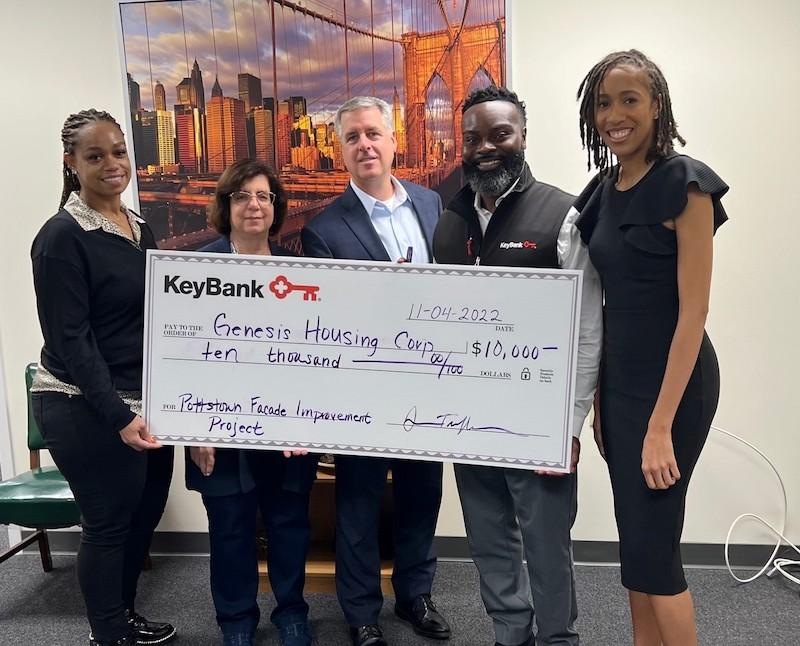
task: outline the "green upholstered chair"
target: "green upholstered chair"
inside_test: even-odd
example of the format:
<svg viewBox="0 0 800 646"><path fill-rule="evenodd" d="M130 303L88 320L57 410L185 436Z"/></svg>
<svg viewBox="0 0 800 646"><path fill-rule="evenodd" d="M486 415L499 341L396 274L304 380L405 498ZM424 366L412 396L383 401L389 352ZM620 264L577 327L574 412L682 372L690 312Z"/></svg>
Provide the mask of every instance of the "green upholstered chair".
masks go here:
<svg viewBox="0 0 800 646"><path fill-rule="evenodd" d="M46 530L78 525L80 520L79 511L69 486L62 475L56 467L41 467L39 452L46 447L32 412L30 387L36 370L36 364L29 364L26 369L25 375L27 388L28 418L27 441L30 454L30 470L13 478L0 482L0 524L12 524L35 530L33 534L0 555L0 564L34 542L38 542L44 572L52 570L52 562Z"/></svg>

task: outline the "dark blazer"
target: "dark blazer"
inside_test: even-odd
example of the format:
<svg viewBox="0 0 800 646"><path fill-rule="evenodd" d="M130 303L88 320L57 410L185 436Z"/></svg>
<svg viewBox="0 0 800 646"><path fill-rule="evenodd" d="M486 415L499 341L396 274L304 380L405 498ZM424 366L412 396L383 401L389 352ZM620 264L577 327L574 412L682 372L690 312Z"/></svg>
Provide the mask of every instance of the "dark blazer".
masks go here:
<svg viewBox="0 0 800 646"><path fill-rule="evenodd" d="M393 577L399 601L410 602L407 598L400 599L401 594L430 592L436 565L432 546L441 497L442 464L437 462L417 462L409 460L336 455L336 501L337 523L336 550L336 587L341 607L349 624L356 626L375 623L382 607L379 582L378 537L379 498L385 484L387 471L391 467L394 481L393 495L395 520L401 523L403 531L394 535L395 562L405 564ZM394 262L398 259L389 257L363 205L349 185L347 190L304 228L301 233L304 255L313 257ZM418 218L432 260L432 238L442 207L439 195L429 189L402 181ZM359 575L365 572L371 573L367 578Z"/></svg>
<svg viewBox="0 0 800 646"><path fill-rule="evenodd" d="M208 496L223 496L249 492L256 487L246 462L248 450L217 448L215 455L215 465L211 476L204 476L191 459L188 447L185 451L186 471L186 487ZM316 457L311 455L288 458L284 488L295 491L300 491L310 486L313 478L308 471L316 469ZM201 252L231 253L230 239L224 236L197 250ZM297 254L270 241L270 249L274 256L296 256Z"/></svg>
<svg viewBox="0 0 800 646"><path fill-rule="evenodd" d="M390 259L361 202L349 184L344 193L305 226L301 234L304 255L312 257L361 260L394 261L398 259ZM403 180L399 180L408 194L419 221L428 246L429 257L433 260L432 245L433 235L442 207L441 199L437 193L431 190Z"/></svg>

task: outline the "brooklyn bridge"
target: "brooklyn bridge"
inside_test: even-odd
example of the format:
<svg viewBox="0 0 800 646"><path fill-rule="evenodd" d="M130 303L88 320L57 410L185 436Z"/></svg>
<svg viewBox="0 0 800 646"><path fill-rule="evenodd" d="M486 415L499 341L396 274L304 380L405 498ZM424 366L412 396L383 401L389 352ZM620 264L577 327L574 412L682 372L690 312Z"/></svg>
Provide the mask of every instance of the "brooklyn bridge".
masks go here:
<svg viewBox="0 0 800 646"><path fill-rule="evenodd" d="M278 169L289 198L289 212L281 234L281 242L299 251L299 229L346 188L348 180L332 121L336 108L353 95L378 95L392 105L397 147L394 175L440 190L446 197L459 185L461 108L469 92L492 83L506 83L505 4L502 0L337 0L317 1L261 0L183 0L178 2L121 4L140 207L164 248L193 249L216 236L206 223L206 209L220 172L234 160L249 156L263 159ZM159 34L178 31L184 42L181 60L159 60ZM184 63L187 76L164 85L157 70ZM146 41L146 60L138 67L133 44L142 32ZM198 56L195 43L204 35L211 56ZM197 27L200 6L208 19L208 28L201 34ZM225 45L236 42L230 49L233 60L225 59ZM213 73L214 81L209 99L205 90ZM210 69L201 69L197 58L204 60Z"/></svg>

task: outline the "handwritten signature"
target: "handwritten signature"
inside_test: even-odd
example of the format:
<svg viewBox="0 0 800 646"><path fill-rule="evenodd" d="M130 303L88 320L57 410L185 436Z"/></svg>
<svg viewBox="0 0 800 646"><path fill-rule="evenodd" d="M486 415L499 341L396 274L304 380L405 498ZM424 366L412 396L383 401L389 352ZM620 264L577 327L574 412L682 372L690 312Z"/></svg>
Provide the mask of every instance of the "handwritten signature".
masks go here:
<svg viewBox="0 0 800 646"><path fill-rule="evenodd" d="M488 425L486 426L478 426L472 425L470 416L456 413L444 413L436 415L433 420L421 421L417 420L417 409L415 405L408 411L402 424L403 429L408 433L417 428L456 429L458 435L464 432L502 433L507 434L526 437L533 435L518 432L499 426Z"/></svg>

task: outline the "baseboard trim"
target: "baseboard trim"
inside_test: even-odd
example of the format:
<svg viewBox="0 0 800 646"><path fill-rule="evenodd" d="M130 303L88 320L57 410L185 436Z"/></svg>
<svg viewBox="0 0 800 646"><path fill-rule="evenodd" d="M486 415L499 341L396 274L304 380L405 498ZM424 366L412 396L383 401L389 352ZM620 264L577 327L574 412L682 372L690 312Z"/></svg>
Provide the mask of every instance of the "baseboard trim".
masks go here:
<svg viewBox="0 0 800 646"><path fill-rule="evenodd" d="M174 554L207 555L209 551L209 542L207 532L157 532L154 536L151 549L152 554ZM619 547L616 541L573 541L573 552L575 560L582 563L615 564L619 562ZM683 565L713 567L725 565L723 544L701 543L683 543L682 548ZM731 562L742 568L761 567L767 560L775 547L769 545L741 544L730 547ZM435 547L439 558L447 560L471 560L466 537L436 536ZM56 531L48 533L51 548L54 552L75 554L77 550L79 541L79 533L75 531ZM23 537L30 535L30 531L23 531ZM36 551L34 547L25 552Z"/></svg>
<svg viewBox="0 0 800 646"><path fill-rule="evenodd" d="M573 544L573 557L577 563L619 565L619 544L615 541L587 541L575 540ZM702 543L682 543L681 548L682 559L685 566L696 567L717 567L725 565L724 544ZM742 544L730 546L730 562L741 568L760 568L766 563L774 549L773 545ZM436 537L435 546L440 559L471 560L466 537ZM787 556L791 553L787 547L783 555ZM783 548L777 556L782 556Z"/></svg>
<svg viewBox="0 0 800 646"><path fill-rule="evenodd" d="M150 553L154 555L176 555L180 554L193 555L209 555L209 540L207 532L156 532L153 537ZM48 535L51 551L66 554L76 554L80 539L80 531L49 531ZM33 533L25 529L22 533L23 537ZM35 546L31 549L24 550L28 552L37 552Z"/></svg>

